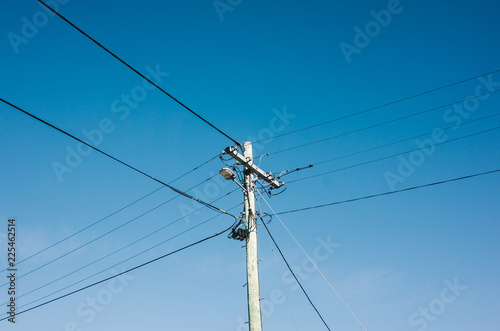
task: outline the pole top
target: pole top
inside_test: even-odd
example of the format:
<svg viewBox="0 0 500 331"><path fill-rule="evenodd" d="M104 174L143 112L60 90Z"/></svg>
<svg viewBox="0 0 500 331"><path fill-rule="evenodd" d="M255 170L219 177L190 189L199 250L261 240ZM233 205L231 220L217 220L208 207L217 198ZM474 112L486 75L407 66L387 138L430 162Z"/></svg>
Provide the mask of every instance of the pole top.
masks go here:
<svg viewBox="0 0 500 331"><path fill-rule="evenodd" d="M252 143L249 141L245 141L243 145L243 153L246 158L250 158L253 159L253 154Z"/></svg>
<svg viewBox="0 0 500 331"><path fill-rule="evenodd" d="M243 155L239 154L236 148L232 147L227 147L224 151L236 160L241 164L245 166L245 168L249 170L260 178L264 180L268 183L275 188L280 188L283 184L276 181L271 173L266 173L261 169L255 165L254 166L252 155L251 142L244 142L244 148Z"/></svg>

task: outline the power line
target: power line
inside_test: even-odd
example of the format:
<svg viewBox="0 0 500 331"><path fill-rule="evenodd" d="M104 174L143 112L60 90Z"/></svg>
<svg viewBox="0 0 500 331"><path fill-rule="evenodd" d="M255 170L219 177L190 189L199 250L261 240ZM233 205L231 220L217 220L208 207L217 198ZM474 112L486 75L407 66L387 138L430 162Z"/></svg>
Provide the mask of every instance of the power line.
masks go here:
<svg viewBox="0 0 500 331"><path fill-rule="evenodd" d="M100 258L89 263L84 266L77 269L46 284L24 294L19 297L21 297L45 287L68 276L86 268L96 263L117 253L155 234L188 217L198 212L198 211L204 207L199 207L201 208L196 209L182 217L181 217L174 221L165 225L146 235L145 235L138 239ZM166 241L156 245L133 256L135 257L148 251L166 242ZM233 193L239 189L235 189L216 199L214 202L219 200ZM150 212L158 208L160 206L157 206L137 217L141 217ZM130 258L123 261L119 263L127 262ZM215 218L210 218L207 222L210 220ZM207 223L205 221L201 224ZM220 214L216 216L223 215ZM234 207L230 209L234 209Z"/></svg>
<svg viewBox="0 0 500 331"><path fill-rule="evenodd" d="M65 294L32 307L16 313L16 315L19 315L43 306L48 304L59 300L87 289L107 281L114 278L130 272L162 259L171 255L175 254L188 248L192 247L208 240L216 237L230 230L238 221L236 217L236 222L228 228L200 240L178 249L163 255L131 268L117 274L95 282L91 284ZM8 316L0 319L0 321L6 320L10 317Z"/></svg>
<svg viewBox="0 0 500 331"><path fill-rule="evenodd" d="M60 292L73 286L83 282L96 276L104 272L114 268L130 260L151 250L163 244L184 234L202 225L207 223L222 215L220 214L212 217L184 231L161 242L145 250L117 263L78 281L64 287L60 289L28 303L21 306L18 308L23 308ZM229 211L241 205L241 203L229 209ZM52 283L48 283L41 287L46 287L44 286Z"/></svg>
<svg viewBox="0 0 500 331"><path fill-rule="evenodd" d="M377 146L367 149L359 151L320 161L310 164L310 165L294 169L283 174L278 176L278 179L295 172L302 170L333 161L336 161L344 158L361 154L371 151L386 147L397 144L407 141L425 136L434 133L434 129L433 131L428 132L411 137L392 142ZM455 125L440 129L441 131L445 131L450 129L454 129L459 127L486 119L498 116L500 115L500 111L496 113L472 120L463 122Z"/></svg>
<svg viewBox="0 0 500 331"><path fill-rule="evenodd" d="M149 196L166 187L162 186L131 202L108 215L104 217L69 235L29 256L25 258L18 261L17 264L18 265L46 251L51 248L56 246L69 239L94 226L98 224L116 214L135 204ZM167 184L171 184L176 181L180 179L193 172L202 166L210 162L219 156L219 154L197 166L189 171L172 180ZM8 269L6 268L2 270L1 269L0 273ZM0 286L1 287L6 284Z"/></svg>
<svg viewBox="0 0 500 331"><path fill-rule="evenodd" d="M497 90L480 95L464 99L445 105L429 109L408 115L387 121L369 126L351 131L344 133L339 134L307 143L287 148L273 152L268 153L270 154L277 154L288 151L308 146L322 142L334 139L373 128L381 126L395 122L405 119L420 115L440 109L454 105L465 101L483 97L484 96L499 92L500 90Z"/></svg>
<svg viewBox="0 0 500 331"><path fill-rule="evenodd" d="M163 206L172 201L178 197L178 196L173 197L151 209L114 228L98 236L91 240L86 242L75 248L43 264L42 265L20 275L18 279L22 278L55 262L75 252L88 245L97 241L114 232L119 229L120 229L144 216L157 209ZM187 191L191 190L215 177L215 175L205 180L189 189ZM9 282L0 285L0 288L9 284Z"/></svg>
<svg viewBox="0 0 500 331"><path fill-rule="evenodd" d="M290 310L294 323L295 327L297 331L299 330L297 323L291 303L288 294L283 278L278 262L276 255L273 248L270 236L268 233L268 238L271 249L280 278L285 294ZM259 208L261 211L261 207L259 202L257 198L256 202L259 204ZM265 222L261 216L261 222Z"/></svg>
<svg viewBox="0 0 500 331"><path fill-rule="evenodd" d="M459 177L447 180L420 185L398 190L375 194L351 199L334 202L325 204L308 207L292 210L276 213L279 215L298 212L330 206L346 203L377 197L399 193L427 187L438 185L451 182L462 180L494 173L500 172L500 169L496 169L490 171Z"/></svg>
<svg viewBox="0 0 500 331"><path fill-rule="evenodd" d="M391 105L395 104L420 96L443 89L470 81L484 76L489 75L500 72L500 69L494 71L473 77L457 82L446 85L423 92L407 97L400 99L384 104L367 109L351 114L343 116L330 120L313 125L304 128L291 131L286 133L275 135L271 138L262 139L254 142L257 143L284 136L296 133L313 128L325 125L334 122L358 115Z"/></svg>
<svg viewBox="0 0 500 331"><path fill-rule="evenodd" d="M154 86L159 90L169 97L174 101L197 117L201 120L220 133L237 145L241 148L241 144L235 140L218 128L213 124L194 111L155 83L147 77L141 73L100 43L93 38L63 16L44 2L42 0L38 0L41 4L58 16L63 20L101 48L120 62Z"/></svg>
<svg viewBox="0 0 500 331"><path fill-rule="evenodd" d="M263 196L261 192L258 192L261 197L267 205L270 208L272 212L278 219L281 224L292 238L316 269L332 290L334 293L340 300L364 331L366 331L365 327L340 295L330 282L316 264L302 247L297 240L290 231L285 225L284 223L271 206Z"/></svg>
<svg viewBox="0 0 500 331"><path fill-rule="evenodd" d="M295 279L305 295L309 302L316 312L325 326L328 330L331 330L326 322L316 307L311 300L309 296L300 282L293 271L283 254L281 250L277 244L275 240L271 234L265 222L262 222L268 234L272 240L275 246L279 252L287 267Z"/></svg>
<svg viewBox="0 0 500 331"><path fill-rule="evenodd" d="M423 147L414 149L407 151L398 153L368 161L336 169L321 173L305 177L290 181L287 183L291 183L305 180L325 175L332 173L341 171L364 165L369 164L387 159L417 151L444 144L460 140L469 138L475 136L489 132L500 129L500 126L485 130L464 136L452 139L446 141Z"/></svg>
<svg viewBox="0 0 500 331"><path fill-rule="evenodd" d="M352 156L370 151L397 144L403 142L422 137L433 133L435 131L431 131L423 134L418 135L404 139L389 143L368 149L358 152L353 153L343 156L329 159L314 163L315 166L321 164L337 160L348 156ZM498 116L500 115L500 112L486 116L459 124L440 129L441 131L445 131L450 129L454 129L459 127L486 119Z"/></svg>
<svg viewBox="0 0 500 331"><path fill-rule="evenodd" d="M182 232L148 248L130 257L115 264L67 286L24 305L19 308L21 308L37 302L82 282L113 268L149 251L174 239L200 226L209 222L222 215L223 214L218 214ZM151 233L140 238L124 246L117 250L87 264L67 274L49 282L19 296L18 298L20 298L37 291L50 285L67 277L92 265L133 245L168 227L189 216L197 212L200 208L156 230ZM241 205L241 203L229 209L229 211ZM224 195L227 196L238 189L236 189ZM7 302L1 304L7 304Z"/></svg>
<svg viewBox="0 0 500 331"><path fill-rule="evenodd" d="M208 160L195 167L189 171L177 177L168 183L170 184L178 180L195 171L201 167L209 163L220 156L220 153L212 157Z"/></svg>
<svg viewBox="0 0 500 331"><path fill-rule="evenodd" d="M34 115L28 112L1 98L0 97L0 101L1 101L23 113L48 126L58 131L83 144L102 154L127 167L157 182L169 188L177 193L197 202L204 205L209 208L218 212L225 214L227 214L225 211L192 196L162 181L153 177L152 176L125 162L120 160L113 156L97 148L69 133L57 127Z"/></svg>

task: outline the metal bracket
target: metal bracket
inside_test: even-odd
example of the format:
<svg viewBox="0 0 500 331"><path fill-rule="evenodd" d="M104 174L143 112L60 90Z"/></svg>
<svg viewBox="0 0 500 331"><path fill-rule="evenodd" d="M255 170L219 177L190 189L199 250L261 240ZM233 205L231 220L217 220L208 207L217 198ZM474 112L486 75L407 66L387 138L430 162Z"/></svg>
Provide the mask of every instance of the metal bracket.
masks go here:
<svg viewBox="0 0 500 331"><path fill-rule="evenodd" d="M258 167L252 162L250 162L247 158L240 154L238 152L236 147L230 147L225 148L224 152L232 157L237 161L242 164L251 172L268 183L275 188L279 188L284 184L276 181L271 173L267 173Z"/></svg>

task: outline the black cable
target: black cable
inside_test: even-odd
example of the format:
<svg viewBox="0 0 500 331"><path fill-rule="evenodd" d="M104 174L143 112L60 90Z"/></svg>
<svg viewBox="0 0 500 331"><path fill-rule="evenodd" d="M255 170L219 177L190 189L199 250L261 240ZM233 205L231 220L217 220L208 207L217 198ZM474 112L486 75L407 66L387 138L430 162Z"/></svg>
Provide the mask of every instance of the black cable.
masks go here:
<svg viewBox="0 0 500 331"><path fill-rule="evenodd" d="M272 188L272 190L269 190L269 197L275 196L284 193L285 190L286 192L287 186L289 184L285 183L284 182L284 187L282 187L282 190L278 192L276 192L276 189Z"/></svg>
<svg viewBox="0 0 500 331"><path fill-rule="evenodd" d="M63 130L30 113L24 110L1 98L0 97L0 101L1 101L44 124L45 124L54 129L95 150L100 153L129 168L155 181L188 198L206 206L207 207L222 213L227 214L225 211L205 202L190 195L160 180L155 178L133 166L120 160L105 152L99 149Z"/></svg>
<svg viewBox="0 0 500 331"><path fill-rule="evenodd" d="M16 313L16 315L19 315L43 306L56 301L87 289L97 285L124 274L140 268L157 261L174 254L199 244L203 242L216 237L220 235L225 232L229 231L234 225L228 228L214 234L210 236L178 249L146 262L139 265L126 270L115 275L111 276L78 289L65 294L32 307ZM10 316L5 317L0 319L0 321L7 320ZM235 221L238 222L238 219Z"/></svg>
<svg viewBox="0 0 500 331"><path fill-rule="evenodd" d="M298 171L306 169L311 168L315 165L313 164L309 164L309 165L301 167L297 167L297 168L291 170L287 170L282 174L281 174L276 178L279 179L285 176Z"/></svg>
<svg viewBox="0 0 500 331"><path fill-rule="evenodd" d="M346 200L329 203L315 206L286 211L277 213L278 215L297 212L313 209L336 205L346 203L367 199L381 196L394 194L407 191L418 189L431 186L457 181L485 175L500 172L500 169L474 174L437 182L430 183L422 185L407 188L403 189L370 195Z"/></svg>
<svg viewBox="0 0 500 331"><path fill-rule="evenodd" d="M280 137L299 132L324 125L337 121L351 117L381 108L414 98L420 96L443 89L453 86L461 84L484 76L489 75L500 72L500 69L494 71L453 83L436 88L423 92L407 97L390 102L385 104L373 107L362 111L347 115L337 118L323 122L300 129L281 134L275 135L271 138L261 139L252 143L257 143Z"/></svg>
<svg viewBox="0 0 500 331"><path fill-rule="evenodd" d="M300 170L308 168L329 162L339 160L348 157L364 153L382 148L401 143L407 141L425 136L434 133L434 129L433 131L428 132L411 137L392 142L381 145L367 149L343 155L337 157L324 160L316 162L307 166L301 168L297 168ZM451 129L457 128L459 127L486 119L498 116L500 115L500 111L496 113L472 120L463 122L455 125L440 129L441 131L445 131ZM293 172L298 169L291 171L287 172L283 175L278 176L278 179Z"/></svg>
<svg viewBox="0 0 500 331"><path fill-rule="evenodd" d="M201 167L209 163L215 159L219 157L220 154L218 154L208 160L195 167L189 171L179 176L168 183L169 184L170 184L178 180L195 171Z"/></svg>
<svg viewBox="0 0 500 331"><path fill-rule="evenodd" d="M240 147L242 147L241 144L219 129L214 125L204 118L198 114L186 105L167 92L151 80L130 65L119 57L114 53L90 36L67 19L55 10L49 6L44 2L42 0L38 0L41 4L58 16L63 20L101 48L120 62L144 79L184 108L200 119L214 129L229 139L234 143Z"/></svg>
<svg viewBox="0 0 500 331"><path fill-rule="evenodd" d="M416 151L425 149L431 147L445 144L478 135L500 129L500 126L494 128L478 132L464 136L452 139L446 141L423 147L414 149L407 151L387 156L364 162L349 166L336 169L318 174L313 175L305 177L290 181L287 183L291 183L309 179L325 175L336 172L345 170L364 165L369 164L387 159L406 154Z"/></svg>
<svg viewBox="0 0 500 331"><path fill-rule="evenodd" d="M263 192L265 192L270 198L271 196L269 188L270 184L267 188L260 182L262 181L258 180L257 179L256 184L260 185L261 188Z"/></svg>
<svg viewBox="0 0 500 331"><path fill-rule="evenodd" d="M243 171L238 171L236 167L233 167L233 169L234 171L237 176L237 178L241 184L244 183L244 178Z"/></svg>
<svg viewBox="0 0 500 331"><path fill-rule="evenodd" d="M309 296L302 285L290 266L283 254L281 250L277 244L275 240L271 234L265 222L263 220L262 223L264 226L266 230L280 254L287 267L295 279L305 295L309 302L316 312L327 329L330 330L330 329L326 322L316 307L313 303Z"/></svg>
<svg viewBox="0 0 500 331"><path fill-rule="evenodd" d="M130 257L115 264L67 286L24 305L19 308L21 308L39 301L45 298L53 295L93 277L113 268L149 251L186 233L200 226L209 222L222 215L223 214L218 214L184 231L161 242ZM200 208L174 221L135 241L124 246L117 250L87 264L75 270L36 288L25 293L16 298L20 298L37 291L50 285L67 277L92 265L131 246L144 239L166 228L191 215L197 212ZM229 211L241 205L241 203L229 209ZM225 195L226 196L237 190L237 189ZM1 304L7 304L7 302Z"/></svg>
<svg viewBox="0 0 500 331"><path fill-rule="evenodd" d="M137 199L102 218L73 233L41 250L25 258L18 261L15 265L18 265L32 258L65 241L92 227L133 205L151 195L164 188L166 186L162 186L154 190L138 199ZM212 158L208 160L197 166L191 170L181 175L168 183L171 184L189 174L218 157L218 154ZM0 271L0 273L8 269L6 268ZM3 285L0 286L1 288Z"/></svg>
<svg viewBox="0 0 500 331"><path fill-rule="evenodd" d="M401 117L366 127L328 137L307 143L287 148L273 152L268 153L271 154L276 154L300 148L308 146L319 143L325 141L334 139L373 128L381 126L423 114L440 109L464 102L464 101L479 98L491 94L495 93L500 92L500 90L497 90L480 95L464 99L445 105L429 109Z"/></svg>
<svg viewBox="0 0 500 331"><path fill-rule="evenodd" d="M62 258L67 256L89 245L120 229L144 216L161 207L172 201L179 196L175 196L149 210L114 228L98 236L91 240L86 242L75 248L31 270L26 272L16 278L20 279L61 259ZM215 175L211 177L194 186L187 190L189 191L217 176ZM9 284L9 282L0 285L0 288ZM198 209L202 209L202 207Z"/></svg>

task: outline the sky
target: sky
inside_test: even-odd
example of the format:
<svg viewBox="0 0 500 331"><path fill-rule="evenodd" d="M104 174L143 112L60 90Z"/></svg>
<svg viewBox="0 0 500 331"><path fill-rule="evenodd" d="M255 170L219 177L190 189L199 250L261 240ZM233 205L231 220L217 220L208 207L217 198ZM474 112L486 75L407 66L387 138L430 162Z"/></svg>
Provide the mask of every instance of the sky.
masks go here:
<svg viewBox="0 0 500 331"><path fill-rule="evenodd" d="M498 26L500 5L492 0L466 1L383 0L334 2L221 0L145 1L51 0L49 4L76 25L236 141L252 141L257 165L274 173L314 165L281 178L288 186L282 194L258 199L262 213L277 213L392 191L500 169L499 98L495 91L500 87ZM407 331L495 329L500 311L499 174L495 173L424 188L266 218L269 230L320 313L331 330ZM0 213L0 252L2 270L7 267L8 218L16 219L17 277L17 312L113 275L228 228L234 218L211 211L148 178L108 158L3 103L0 103ZM203 164L171 185L187 192L240 217L243 194L236 184L222 179L217 173L225 164L217 157L224 148L235 144L150 85L59 18L47 12L35 0L3 1L0 16L0 97L166 183ZM247 313L245 251L242 243L222 235L112 280L17 316L14 324L1 320L1 330L236 330L248 330ZM263 330L327 330L271 244L263 225L258 225L258 240ZM7 316L8 286L0 286L1 318ZM99 221L93 226L23 262L26 258ZM338 295L309 261L293 237L311 257ZM405 100L339 120L334 120L401 99Z"/></svg>

